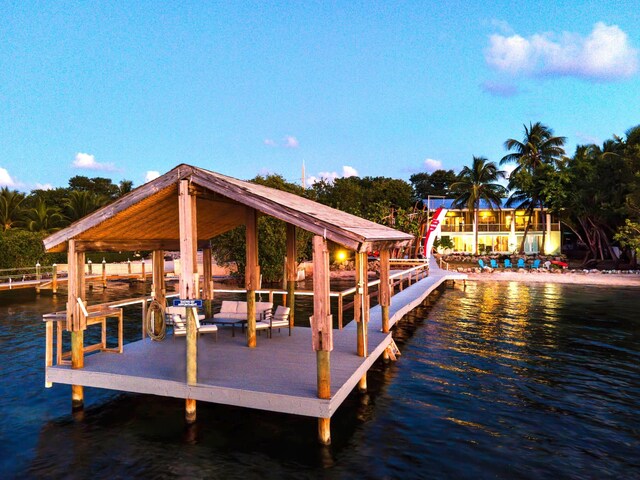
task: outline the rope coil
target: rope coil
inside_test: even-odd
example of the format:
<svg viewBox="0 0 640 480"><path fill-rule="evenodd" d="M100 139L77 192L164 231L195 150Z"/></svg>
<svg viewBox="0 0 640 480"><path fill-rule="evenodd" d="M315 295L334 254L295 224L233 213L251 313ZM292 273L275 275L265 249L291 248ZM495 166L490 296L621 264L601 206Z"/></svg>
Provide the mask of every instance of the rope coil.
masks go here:
<svg viewBox="0 0 640 480"><path fill-rule="evenodd" d="M146 311L145 324L148 336L154 341L163 341L166 337L165 306L156 300L154 298Z"/></svg>

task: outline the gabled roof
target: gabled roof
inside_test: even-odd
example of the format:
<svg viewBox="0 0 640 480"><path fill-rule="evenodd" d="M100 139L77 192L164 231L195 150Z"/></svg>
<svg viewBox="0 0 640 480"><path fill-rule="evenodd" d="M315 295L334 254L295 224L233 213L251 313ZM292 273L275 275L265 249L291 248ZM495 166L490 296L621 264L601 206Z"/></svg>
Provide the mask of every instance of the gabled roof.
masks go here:
<svg viewBox="0 0 640 480"><path fill-rule="evenodd" d="M411 235L392 229L287 192L233 178L200 168L182 164L165 174L136 189L123 197L44 239L46 251L55 252L66 251L68 240L74 239L79 250L91 251L164 249L169 250L179 250L178 188L181 180L188 179L192 190L196 197L198 242L203 242L245 223L247 207L292 224L300 228L325 237L352 250L363 251L399 247L407 244L413 239Z"/></svg>

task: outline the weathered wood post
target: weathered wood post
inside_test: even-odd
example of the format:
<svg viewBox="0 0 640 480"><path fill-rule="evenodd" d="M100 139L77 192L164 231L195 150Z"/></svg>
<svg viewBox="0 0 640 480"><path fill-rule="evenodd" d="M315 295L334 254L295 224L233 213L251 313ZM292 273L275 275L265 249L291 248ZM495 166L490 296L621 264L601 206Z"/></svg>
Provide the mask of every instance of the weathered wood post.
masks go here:
<svg viewBox="0 0 640 480"><path fill-rule="evenodd" d="M209 318L213 317L214 284L213 282L212 267L212 251L210 246L208 246L203 249L203 282L202 297L204 301L205 313L206 317Z"/></svg>
<svg viewBox="0 0 640 480"><path fill-rule="evenodd" d="M179 284L180 295L181 299L196 299L198 294L198 287L195 283L197 268L197 232L196 209L196 196L189 193L189 180L181 180L179 188L179 217L180 239L181 273ZM186 374L187 384L191 385L197 383L197 333L194 313L194 309L187 307L186 336ZM196 419L196 400L187 398L185 402L185 419L188 424L194 423Z"/></svg>
<svg viewBox="0 0 640 480"><path fill-rule="evenodd" d="M297 262L296 239L296 228L294 225L287 223L286 236L286 270L288 307L290 308L289 323L289 336L294 326L295 304L295 292L297 276Z"/></svg>
<svg viewBox="0 0 640 480"><path fill-rule="evenodd" d="M107 287L107 278L106 265L106 261L103 257L102 264L102 285L103 289L106 289Z"/></svg>
<svg viewBox="0 0 640 480"><path fill-rule="evenodd" d="M54 263L52 266L52 293L57 295L58 279L57 264Z"/></svg>
<svg viewBox="0 0 640 480"><path fill-rule="evenodd" d="M322 399L331 399L330 353L333 349L333 332L332 317L330 313L329 262L329 255L326 238L316 235L313 239L313 269L314 309L311 323L313 348L316 352L317 370L317 381L318 397ZM330 427L330 418L318 418L318 438L320 443L326 445L331 444Z"/></svg>
<svg viewBox="0 0 640 480"><path fill-rule="evenodd" d="M154 250L152 253L152 296L160 305L165 306L166 302L166 295L164 271L164 250ZM159 334L159 328L158 319L154 319L154 333ZM145 338L145 326L146 310L142 320L143 324L143 329L142 338ZM146 305L146 301L145 303L142 305Z"/></svg>
<svg viewBox="0 0 640 480"><path fill-rule="evenodd" d="M390 251L386 249L380 251L380 273L379 296L379 302L381 306L382 322L382 331L387 334L390 331L389 320L389 309L391 296L390 287ZM383 355L383 359L388 361L389 357L386 349Z"/></svg>
<svg viewBox="0 0 640 480"><path fill-rule="evenodd" d="M382 330L385 334L389 332L389 310L391 299L389 279L390 275L390 251L386 249L380 251L380 294L379 301L381 306L382 318Z"/></svg>
<svg viewBox="0 0 640 480"><path fill-rule="evenodd" d="M131 263L130 259L127 260L128 268L128 275L131 275L132 271Z"/></svg>
<svg viewBox="0 0 640 480"><path fill-rule="evenodd" d="M41 274L40 269L41 265L37 261L35 268L35 274L37 283L36 284L36 293L40 293L40 286Z"/></svg>
<svg viewBox="0 0 640 480"><path fill-rule="evenodd" d="M85 253L77 251L76 247L75 240L69 240L68 245L68 299L66 312L67 320L67 330L71 332L71 357L72 369L80 369L84 367L84 331L86 328L86 320L80 304L86 297L85 270L84 271L85 257ZM83 387L80 385L72 385L72 410L77 411L83 409L84 403Z"/></svg>
<svg viewBox="0 0 640 480"><path fill-rule="evenodd" d="M357 354L362 357L368 356L367 347L368 340L367 337L367 332L369 308L368 285L368 264L366 252L356 252L356 291L354 295L354 319L357 323ZM366 372L358 383L359 390L363 392L367 389Z"/></svg>
<svg viewBox="0 0 640 480"><path fill-rule="evenodd" d="M253 349L256 345L256 311L255 292L259 287L260 269L258 263L258 254L257 213L255 209L251 208L247 208L246 213L246 256L245 279L245 284L247 303L247 346Z"/></svg>
<svg viewBox="0 0 640 480"><path fill-rule="evenodd" d="M143 257L141 260L141 276L140 278L142 282L146 282L145 261Z"/></svg>

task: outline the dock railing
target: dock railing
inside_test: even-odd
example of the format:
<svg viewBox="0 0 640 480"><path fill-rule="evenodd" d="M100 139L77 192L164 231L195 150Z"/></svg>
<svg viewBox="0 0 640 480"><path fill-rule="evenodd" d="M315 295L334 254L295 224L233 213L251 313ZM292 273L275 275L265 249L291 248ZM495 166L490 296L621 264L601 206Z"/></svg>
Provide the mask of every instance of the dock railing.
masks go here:
<svg viewBox="0 0 640 480"><path fill-rule="evenodd" d="M152 295L98 304L88 307L89 313L103 312L94 323L99 323L102 327L101 343L85 348L85 353L97 350L122 353L123 338L122 340L123 322L122 308L129 306L140 304L142 309L142 339L146 336L145 320L149 302L153 300ZM53 366L54 357L53 353L56 352L56 364L68 364L69 352L62 352L64 324L66 320L66 311L44 314L43 319L46 325L45 360L47 366ZM421 259L391 259L389 264L397 266L410 267L390 273L390 287L392 296L399 291L428 276L429 270L428 261ZM344 301L356 293L356 286L344 290L330 292L330 297L337 297L338 328L343 329L344 313L354 307L354 301ZM106 320L108 316L119 316L118 335L118 348L107 348L106 341ZM282 303L286 303L287 291L282 289L257 289L256 294L267 295L272 304L275 295L282 295ZM367 282L370 292L369 297L374 298L379 296L380 279ZM246 289L238 288L216 288L213 293L226 293L237 294L246 293ZM297 296L313 296L313 290L297 290L293 293ZM179 297L178 292L166 295L167 299ZM56 326L57 334L54 339L54 325ZM370 290L378 285L376 292ZM107 315L109 310L113 311L113 315Z"/></svg>

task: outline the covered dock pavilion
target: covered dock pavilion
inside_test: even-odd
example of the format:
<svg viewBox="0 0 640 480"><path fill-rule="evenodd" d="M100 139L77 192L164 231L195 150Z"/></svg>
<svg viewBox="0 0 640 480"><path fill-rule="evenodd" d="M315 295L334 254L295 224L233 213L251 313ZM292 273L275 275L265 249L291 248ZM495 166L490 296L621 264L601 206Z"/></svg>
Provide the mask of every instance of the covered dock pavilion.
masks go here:
<svg viewBox="0 0 640 480"><path fill-rule="evenodd" d="M47 349L46 381L72 384L72 408L82 408L84 401L83 385L185 398L186 422L195 422L197 400L207 401L317 417L319 441L330 443L330 417L356 383L366 389L366 372L391 342L389 315L390 300L389 271L390 250L408 245L412 236L289 193L229 177L200 168L182 164L109 205L45 239L45 249L50 252L67 252L69 269L68 298L64 326L71 335L71 365L53 365L51 348ZM166 301L163 261L165 250L179 250L182 264L179 285L180 299L203 299L209 306L213 298L210 239L241 225L246 225L246 253L247 327L245 340L214 342L208 337L198 338L193 310L187 309L187 333L185 338L168 338L160 343L146 339L126 345L119 354L97 353L85 357L84 335L89 319L97 315L86 303L85 252L152 250L153 254L152 296L163 306ZM259 215L267 215L287 222L286 270L291 336L276 336L257 345L255 307L260 275L257 220ZM354 329L344 329L339 336L334 334L329 298L329 262L328 239L356 253L356 290L354 298ZM313 233L313 314L310 328L294 327L296 260L296 228ZM380 300L380 326L373 330L368 327L370 316L367 282L367 252L380 251L381 267ZM203 280L199 278L196 261L198 249L202 249L204 261ZM47 338L53 338L51 322L47 322Z"/></svg>

